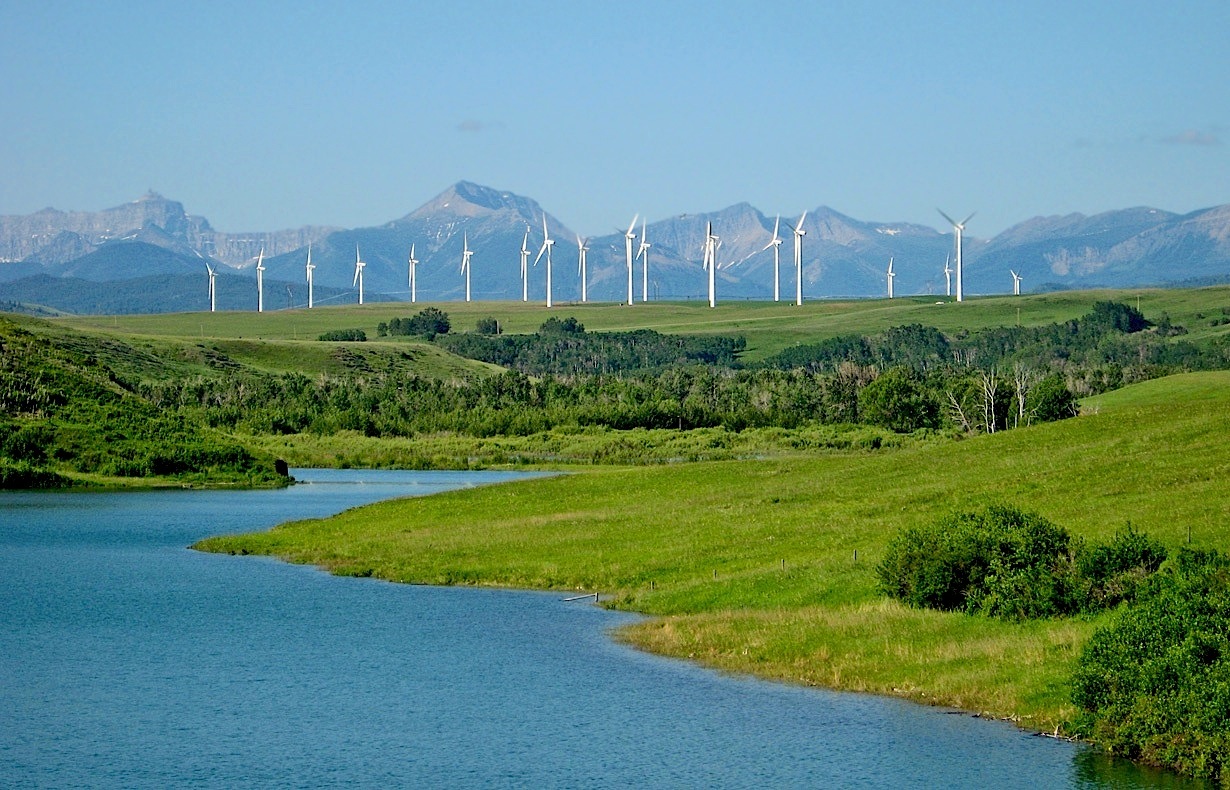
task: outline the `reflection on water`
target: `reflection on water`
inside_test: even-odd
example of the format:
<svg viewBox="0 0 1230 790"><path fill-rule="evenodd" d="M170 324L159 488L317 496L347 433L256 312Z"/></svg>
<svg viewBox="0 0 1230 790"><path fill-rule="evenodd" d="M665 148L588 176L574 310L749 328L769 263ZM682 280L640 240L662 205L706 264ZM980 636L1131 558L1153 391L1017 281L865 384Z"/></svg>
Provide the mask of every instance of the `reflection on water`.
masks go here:
<svg viewBox="0 0 1230 790"><path fill-rule="evenodd" d="M607 639L605 629L631 619L547 593L416 587L337 577L267 559L198 554L183 547L206 535L267 527L285 520L324 515L371 501L510 479L501 473L295 471L304 484L280 491L172 491L113 494L0 494L0 777L16 786L318 785L322 784L575 787L678 786L1131 787L1175 786L1178 781L1100 758L1080 747L1022 733L1008 726L880 698L822 692L726 676L632 651Z"/></svg>

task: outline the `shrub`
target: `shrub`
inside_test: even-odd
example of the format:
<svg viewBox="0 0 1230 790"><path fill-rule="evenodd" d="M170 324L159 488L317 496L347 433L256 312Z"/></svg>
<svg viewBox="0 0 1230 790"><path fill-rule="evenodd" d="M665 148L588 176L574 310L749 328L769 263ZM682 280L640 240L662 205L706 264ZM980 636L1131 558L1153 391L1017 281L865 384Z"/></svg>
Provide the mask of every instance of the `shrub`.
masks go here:
<svg viewBox="0 0 1230 790"><path fill-rule="evenodd" d="M1076 570L1082 586L1080 594L1085 611L1096 611L1114 606L1121 602L1133 600L1143 582L1155 573L1167 559L1167 552L1160 543L1137 531L1129 524L1117 533L1110 543L1081 548L1076 554Z"/></svg>
<svg viewBox="0 0 1230 790"><path fill-rule="evenodd" d="M501 334L498 320L492 317L481 318L477 321L476 330L479 334L491 336Z"/></svg>
<svg viewBox="0 0 1230 790"><path fill-rule="evenodd" d="M969 611L1013 618L1047 616L1060 613L1068 607L1069 595L1062 566L1069 562L1068 533L1038 515L1003 506L991 506L977 512L953 513L930 526L906 530L891 539L877 572L882 591L915 607Z"/></svg>
<svg viewBox="0 0 1230 790"><path fill-rule="evenodd" d="M318 340L323 341L364 342L367 340L366 333L361 329L343 329L341 330L332 330L319 335Z"/></svg>
<svg viewBox="0 0 1230 790"><path fill-rule="evenodd" d="M1181 549L1172 562L1143 585L1139 599L1111 624L1097 630L1082 651L1073 680L1072 700L1082 712L1075 723L1078 732L1113 754L1152 763L1225 784L1230 778L1226 760L1230 759L1230 558L1217 552Z"/></svg>

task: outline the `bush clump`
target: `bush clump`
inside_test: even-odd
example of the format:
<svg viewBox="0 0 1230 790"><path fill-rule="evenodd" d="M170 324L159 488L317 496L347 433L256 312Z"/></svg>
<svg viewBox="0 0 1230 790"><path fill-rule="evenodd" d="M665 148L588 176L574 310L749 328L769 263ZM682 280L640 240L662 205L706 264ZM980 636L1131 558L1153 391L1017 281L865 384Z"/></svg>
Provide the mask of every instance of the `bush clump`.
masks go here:
<svg viewBox="0 0 1230 790"><path fill-rule="evenodd" d="M364 342L367 340L365 331L361 329L343 329L328 331L319 335L318 341Z"/></svg>
<svg viewBox="0 0 1230 790"><path fill-rule="evenodd" d="M1096 631L1081 653L1073 681L1072 699L1081 712L1075 723L1077 732L1116 755L1154 764L1230 786L1230 605L1230 557L1217 552L1180 549L1173 561L1143 584L1136 601L1109 625Z"/></svg>
<svg viewBox="0 0 1230 790"><path fill-rule="evenodd" d="M1036 514L994 504L979 511L953 513L931 525L903 530L891 540L877 571L881 591L914 607L974 613L1016 620L1052 617L1096 611L1133 599L1140 585L1157 570L1167 555L1163 546L1128 526L1108 544L1088 544L1070 537L1067 531Z"/></svg>

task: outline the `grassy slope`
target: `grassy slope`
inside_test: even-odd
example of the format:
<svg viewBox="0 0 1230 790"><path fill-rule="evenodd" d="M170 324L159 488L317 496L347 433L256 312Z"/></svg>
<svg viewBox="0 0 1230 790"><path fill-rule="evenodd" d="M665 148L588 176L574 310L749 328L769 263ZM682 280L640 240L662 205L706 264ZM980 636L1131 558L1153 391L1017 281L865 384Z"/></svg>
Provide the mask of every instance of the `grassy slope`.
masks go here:
<svg viewBox="0 0 1230 790"><path fill-rule="evenodd" d="M346 573L368 574L404 582L493 584L542 588L601 590L619 606L664 616L628 630L627 639L667 654L696 658L720 667L806 683L901 695L1019 719L1049 730L1070 715L1065 684L1077 649L1095 626L1090 620L1015 625L956 615L911 611L882 600L875 592L874 565L895 530L992 499L1038 511L1079 535L1107 537L1128 520L1174 547L1185 540L1190 525L1195 544L1225 546L1230 505L1222 483L1230 472L1230 372L1181 376L1142 384L1096 400L1082 418L951 443L911 445L896 451L601 471L371 506L322 521L301 522L256 535L210 539L203 549L272 554Z"/></svg>
<svg viewBox="0 0 1230 790"><path fill-rule="evenodd" d="M119 319L95 317L88 321L51 321L16 315L6 317L27 330L90 350L119 374L148 379L171 375L210 374L222 370L246 367L269 372L294 372L310 375L381 370L443 379L480 377L502 369L495 366L457 357L421 340L402 338L385 342L351 343L322 342L303 337L261 339L244 336L243 314L230 314L237 319L217 333L203 336L192 333L190 324L227 314L194 314L178 314L175 323L129 326L134 317ZM112 337L121 340L125 348L118 352Z"/></svg>
<svg viewBox="0 0 1230 790"><path fill-rule="evenodd" d="M455 331L471 331L480 317L496 317L507 332L530 333L549 317L575 316L590 331L649 328L668 333L744 335L749 343L746 359L759 359L792 345L850 332L875 332L891 326L918 322L947 332L1013 324L1035 325L1074 318L1087 313L1095 300L1114 299L1137 305L1151 319L1167 312L1173 321L1190 329L1193 338L1230 333L1230 325L1210 326L1230 304L1230 287L1178 290L1143 289L1137 290L1064 292L1016 297L987 297L971 299L959 305L930 297L913 297L893 300L811 301L800 307L788 303L748 302L721 303L713 310L699 302L638 304L632 308L610 304L560 305L550 311L541 305L516 302L454 302L434 304L449 314ZM374 340L377 323L419 312L424 304L381 303L362 306L345 306L264 313L195 313L109 317L88 316L58 319L72 326L155 336L281 340L310 339L330 329L361 328Z"/></svg>

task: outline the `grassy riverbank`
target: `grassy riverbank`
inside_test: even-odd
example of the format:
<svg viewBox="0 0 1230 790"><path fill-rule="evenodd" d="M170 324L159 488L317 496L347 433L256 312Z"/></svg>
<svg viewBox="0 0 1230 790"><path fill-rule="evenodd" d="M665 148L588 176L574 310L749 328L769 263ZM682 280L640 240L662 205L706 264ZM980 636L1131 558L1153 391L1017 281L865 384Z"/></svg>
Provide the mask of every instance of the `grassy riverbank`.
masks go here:
<svg viewBox="0 0 1230 790"><path fill-rule="evenodd" d="M603 468L572 475L375 505L329 519L288 524L266 533L212 538L197 547L211 551L269 554L345 573L415 583L474 584L602 592L614 606L659 616L622 632L622 637L642 647L736 671L828 687L892 694L1018 720L1025 726L1052 731L1071 715L1067 679L1080 646L1098 623L1090 619L1014 624L962 615L915 611L885 601L875 590L874 568L889 537L899 529L993 500L1038 512L1077 535L1106 538L1128 521L1173 547L1190 540L1195 545L1225 547L1230 503L1223 484L1230 469L1230 372L1177 376L1124 389L1087 403L1085 417L952 442L920 443L899 448L641 468Z"/></svg>

